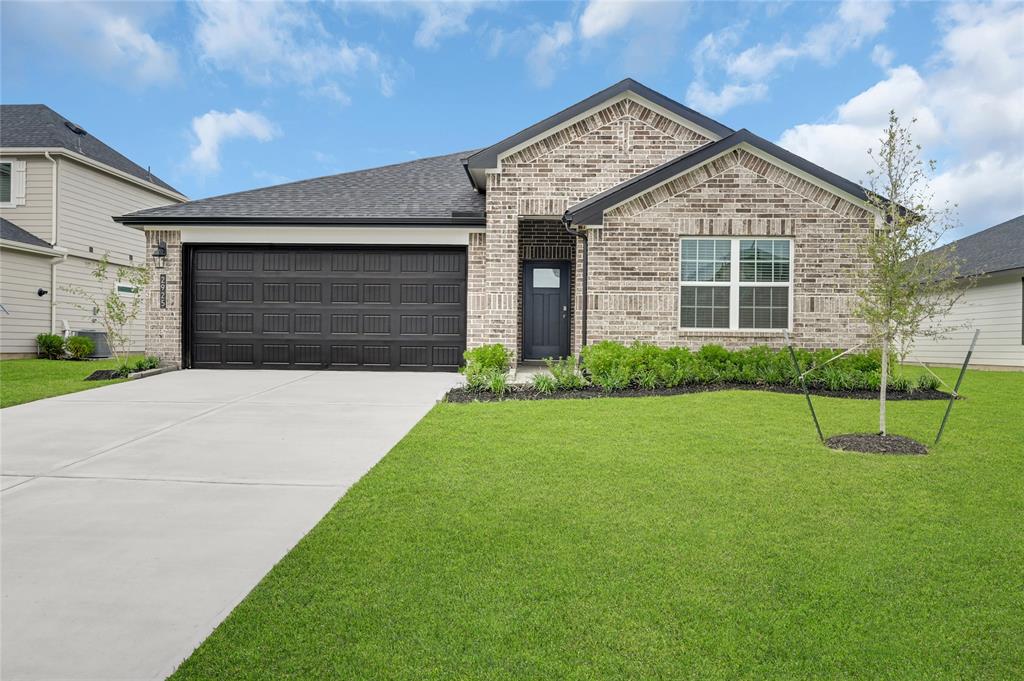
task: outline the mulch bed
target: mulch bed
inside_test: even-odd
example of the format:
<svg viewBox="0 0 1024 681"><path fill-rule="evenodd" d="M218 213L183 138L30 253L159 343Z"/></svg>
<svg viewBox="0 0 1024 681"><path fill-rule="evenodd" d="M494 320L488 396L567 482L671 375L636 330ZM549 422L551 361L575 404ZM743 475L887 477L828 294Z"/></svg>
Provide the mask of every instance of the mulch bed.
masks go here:
<svg viewBox="0 0 1024 681"><path fill-rule="evenodd" d="M96 370L84 379L85 381L108 380L116 379L117 378L121 378L121 376L116 369L105 369L101 370Z"/></svg>
<svg viewBox="0 0 1024 681"><path fill-rule="evenodd" d="M882 435L875 433L857 433L832 436L826 440L826 444L829 448L845 451L901 455L923 455L928 453L927 447L921 443L909 438L897 435Z"/></svg>
<svg viewBox="0 0 1024 681"><path fill-rule="evenodd" d="M592 386L576 390L540 393L531 386L511 386L506 394L500 397L490 392L478 392L462 387L452 389L445 396L445 401L453 403L484 402L493 402L507 400L583 399L611 397L638 397L667 396L728 390L754 390L794 394L802 394L800 387L786 386L763 386L733 383L714 384L690 385L650 390L637 388L608 391ZM895 392L891 390L887 394L888 400L944 400L949 398L949 394L938 390L919 390L912 392ZM833 391L810 388L811 395L855 399L879 399L878 391L868 390Z"/></svg>

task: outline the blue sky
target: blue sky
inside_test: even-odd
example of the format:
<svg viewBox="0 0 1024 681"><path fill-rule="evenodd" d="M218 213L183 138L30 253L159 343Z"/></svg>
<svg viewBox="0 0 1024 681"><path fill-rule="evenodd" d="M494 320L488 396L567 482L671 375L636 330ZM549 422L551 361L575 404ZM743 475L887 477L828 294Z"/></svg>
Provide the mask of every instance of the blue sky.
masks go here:
<svg viewBox="0 0 1024 681"><path fill-rule="evenodd" d="M1 101L49 105L194 198L484 146L494 142L628 75L733 127L745 127L850 178L861 179L869 164L864 150L876 139L890 107L906 118L917 117L917 138L940 166L933 186L940 197L960 203L961 236L1024 212L1024 4L889 3L885 2L681 3L592 0L575 2L319 3L2 3Z"/></svg>

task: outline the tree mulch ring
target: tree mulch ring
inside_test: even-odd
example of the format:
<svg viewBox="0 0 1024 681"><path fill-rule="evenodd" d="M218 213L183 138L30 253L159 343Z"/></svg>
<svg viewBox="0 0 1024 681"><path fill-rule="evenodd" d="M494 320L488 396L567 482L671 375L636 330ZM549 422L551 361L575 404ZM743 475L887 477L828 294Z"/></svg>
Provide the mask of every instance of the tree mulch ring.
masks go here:
<svg viewBox="0 0 1024 681"><path fill-rule="evenodd" d="M103 369L101 370L96 370L84 379L86 381L109 380L120 378L122 377L117 370L111 369Z"/></svg>
<svg viewBox="0 0 1024 681"><path fill-rule="evenodd" d="M582 399L610 397L641 397L666 396L727 390L755 390L793 394L802 394L801 388L794 386L778 386L732 383L682 385L672 388L643 389L634 387L608 391L592 385L580 389L556 391L542 394L530 385L512 385L504 395L499 396L489 392L471 390L465 387L454 388L445 395L445 401L453 403L490 402L509 400ZM887 394L888 400L944 400L950 398L948 393L933 389L897 392L890 389ZM810 388L811 395L852 399L879 399L879 391L867 390L832 391Z"/></svg>
<svg viewBox="0 0 1024 681"><path fill-rule="evenodd" d="M923 455L928 453L927 447L913 439L897 435L883 435L876 433L853 433L833 436L827 439L825 443L829 448L846 451L900 455Z"/></svg>

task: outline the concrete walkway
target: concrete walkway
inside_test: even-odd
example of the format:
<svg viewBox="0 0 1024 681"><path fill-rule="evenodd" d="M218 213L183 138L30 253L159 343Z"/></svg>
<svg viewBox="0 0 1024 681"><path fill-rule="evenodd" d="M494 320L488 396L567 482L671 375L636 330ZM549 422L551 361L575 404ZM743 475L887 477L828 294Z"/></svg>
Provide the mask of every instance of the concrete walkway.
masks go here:
<svg viewBox="0 0 1024 681"><path fill-rule="evenodd" d="M443 392L460 380L456 374L340 372L182 371L9 408L0 412L0 448L2 468L0 563L2 626L0 677L6 679L157 679L165 677L199 644L264 575L333 505L346 489L368 471L427 412Z"/></svg>

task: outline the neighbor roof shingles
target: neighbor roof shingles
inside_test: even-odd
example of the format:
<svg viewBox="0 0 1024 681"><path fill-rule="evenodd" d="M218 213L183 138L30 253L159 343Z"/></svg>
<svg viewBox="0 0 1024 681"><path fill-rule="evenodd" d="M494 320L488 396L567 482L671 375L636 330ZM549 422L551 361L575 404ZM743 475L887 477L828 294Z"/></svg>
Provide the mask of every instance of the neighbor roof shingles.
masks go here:
<svg viewBox="0 0 1024 681"><path fill-rule="evenodd" d="M4 218L0 218L0 239L22 243L33 246L50 248L51 244L27 231L8 220Z"/></svg>
<svg viewBox="0 0 1024 681"><path fill-rule="evenodd" d="M45 105L39 104L11 105L0 105L0 148L64 148L143 180L179 194L176 189L90 134L78 135L65 125L68 120Z"/></svg>
<svg viewBox="0 0 1024 681"><path fill-rule="evenodd" d="M1024 214L969 236L963 238L937 250L944 251L955 245L954 257L959 260L959 272L961 276L979 275L1024 268Z"/></svg>
<svg viewBox="0 0 1024 681"><path fill-rule="evenodd" d="M314 218L319 221L371 219L378 221L450 220L454 215L483 216L485 204L483 195L475 191L467 180L461 160L469 151L420 159L403 163L328 176L208 198L184 203L134 212L118 220L131 224L146 224L146 219L157 218L161 223L175 218L187 222L217 221L222 219L279 218L285 223Z"/></svg>

